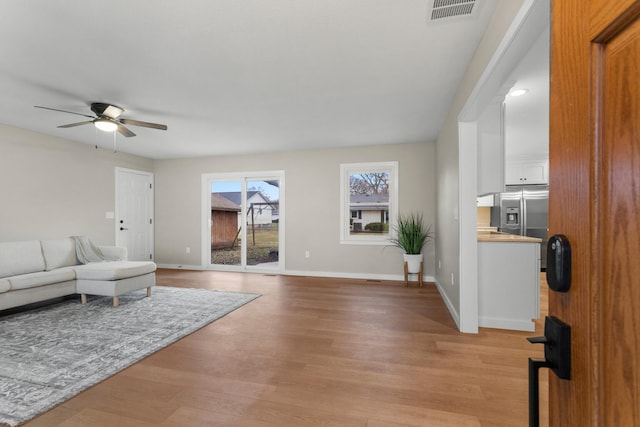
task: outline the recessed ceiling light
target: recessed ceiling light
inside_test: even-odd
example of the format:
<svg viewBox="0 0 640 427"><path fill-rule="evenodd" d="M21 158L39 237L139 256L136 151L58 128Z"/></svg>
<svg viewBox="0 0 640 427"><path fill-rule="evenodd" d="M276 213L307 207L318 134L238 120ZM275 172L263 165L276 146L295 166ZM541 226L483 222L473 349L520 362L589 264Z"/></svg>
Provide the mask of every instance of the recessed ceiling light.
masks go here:
<svg viewBox="0 0 640 427"><path fill-rule="evenodd" d="M527 93L528 93L528 89L514 89L508 94L511 96L516 97L524 95Z"/></svg>

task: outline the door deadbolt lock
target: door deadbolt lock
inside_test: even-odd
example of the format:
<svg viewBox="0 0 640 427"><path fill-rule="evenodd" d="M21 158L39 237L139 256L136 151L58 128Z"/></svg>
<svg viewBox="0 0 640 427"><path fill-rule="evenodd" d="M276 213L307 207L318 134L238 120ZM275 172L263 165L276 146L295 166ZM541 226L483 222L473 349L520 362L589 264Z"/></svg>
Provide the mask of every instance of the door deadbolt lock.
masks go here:
<svg viewBox="0 0 640 427"><path fill-rule="evenodd" d="M546 277L549 288L557 292L565 292L569 291L571 284L571 247L568 239L565 235L557 234L550 237L547 243L547 250Z"/></svg>

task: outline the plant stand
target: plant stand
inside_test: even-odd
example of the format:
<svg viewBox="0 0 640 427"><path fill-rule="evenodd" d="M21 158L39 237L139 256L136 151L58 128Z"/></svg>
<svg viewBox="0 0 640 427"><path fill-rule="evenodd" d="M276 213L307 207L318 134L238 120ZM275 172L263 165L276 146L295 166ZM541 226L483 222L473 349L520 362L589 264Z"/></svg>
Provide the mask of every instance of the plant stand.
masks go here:
<svg viewBox="0 0 640 427"><path fill-rule="evenodd" d="M423 261L420 261L419 273L409 273L408 262L404 260L404 281L405 287L408 287L408 282L409 274L418 274L418 283L419 287L422 287L423 283Z"/></svg>

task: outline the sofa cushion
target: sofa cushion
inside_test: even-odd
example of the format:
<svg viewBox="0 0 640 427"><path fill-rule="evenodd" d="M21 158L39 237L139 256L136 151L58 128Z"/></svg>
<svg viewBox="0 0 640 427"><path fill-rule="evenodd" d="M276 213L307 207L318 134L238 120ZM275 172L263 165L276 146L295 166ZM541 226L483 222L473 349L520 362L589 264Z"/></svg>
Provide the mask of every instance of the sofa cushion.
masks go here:
<svg viewBox="0 0 640 427"><path fill-rule="evenodd" d="M61 268L53 271L48 271L31 273L10 277L8 280L11 286L11 290L25 289L73 280L75 279L75 273L73 269L69 268Z"/></svg>
<svg viewBox="0 0 640 427"><path fill-rule="evenodd" d="M30 241L8 242L0 242L0 277L6 277L41 271L45 271L45 264L42 252L40 241L35 240Z"/></svg>
<svg viewBox="0 0 640 427"><path fill-rule="evenodd" d="M67 239L45 240L41 241L42 251L44 258L47 271L62 267L70 266L79 264L77 259L75 241L71 238L65 238Z"/></svg>
<svg viewBox="0 0 640 427"><path fill-rule="evenodd" d="M8 291L9 289L10 291L10 284L8 280L6 279L0 279L0 293L3 293Z"/></svg>
<svg viewBox="0 0 640 427"><path fill-rule="evenodd" d="M139 276L156 271L156 264L149 261L115 261L111 262L97 262L71 267L75 270L77 279L96 280L118 280L131 277Z"/></svg>

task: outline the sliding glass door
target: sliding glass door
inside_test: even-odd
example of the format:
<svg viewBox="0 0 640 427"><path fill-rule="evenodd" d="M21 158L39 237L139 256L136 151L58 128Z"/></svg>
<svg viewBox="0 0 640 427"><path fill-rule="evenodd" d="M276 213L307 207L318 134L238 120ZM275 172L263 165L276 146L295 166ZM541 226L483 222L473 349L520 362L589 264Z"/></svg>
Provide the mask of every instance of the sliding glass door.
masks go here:
<svg viewBox="0 0 640 427"><path fill-rule="evenodd" d="M203 240L211 243L206 245L207 255L210 247L210 258L206 258L206 264L215 269L226 270L253 270L270 271L282 269L281 255L283 251L283 203L282 197L283 177L281 172L271 173L208 174L202 179L205 187L203 205L206 205L206 224Z"/></svg>
<svg viewBox="0 0 640 427"><path fill-rule="evenodd" d="M211 255L210 264L217 265L237 266L242 265L242 252L241 248L242 238L242 207L241 198L243 185L241 181L214 181L210 183L211 195L211 217L210 221Z"/></svg>

